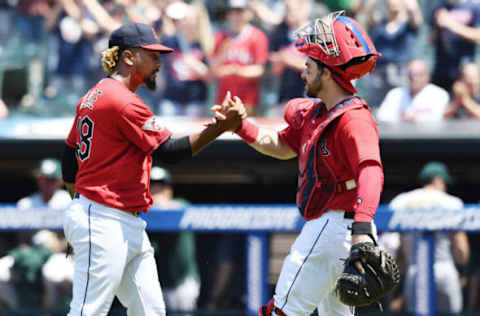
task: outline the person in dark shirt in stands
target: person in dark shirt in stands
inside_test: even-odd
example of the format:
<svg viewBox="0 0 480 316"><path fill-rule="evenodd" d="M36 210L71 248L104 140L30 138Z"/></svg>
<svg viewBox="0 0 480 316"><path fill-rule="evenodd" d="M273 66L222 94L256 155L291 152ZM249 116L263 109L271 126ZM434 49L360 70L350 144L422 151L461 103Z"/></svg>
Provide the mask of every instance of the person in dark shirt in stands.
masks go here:
<svg viewBox="0 0 480 316"><path fill-rule="evenodd" d="M386 3L387 16L377 22L374 18L374 12L370 12L371 17L371 38L378 51L382 53L382 57L378 61L375 72L371 76L368 81L368 89L367 100L373 108L379 107L387 92L393 88L403 85L407 75L401 71L406 68L407 63L415 57L415 50L418 31L423 22L423 17L418 4L417 0L388 0Z"/></svg>
<svg viewBox="0 0 480 316"><path fill-rule="evenodd" d="M432 35L435 47L435 62L432 80L433 83L447 90L452 89L452 85L457 77L461 64L473 61L475 54L476 43L480 43L480 5L478 1L468 0L443 0L440 5L434 12L433 18L431 22L433 28Z"/></svg>
<svg viewBox="0 0 480 316"><path fill-rule="evenodd" d="M164 73L165 77L165 87L162 98L155 113L164 116L178 116L201 117L205 115L207 95L206 77L208 73L206 58L213 48L213 37L208 18L200 4L187 4L183 2L175 2L166 7L166 14L174 23L176 30L174 35L165 37L162 42L167 46L174 48L174 52L165 57Z"/></svg>
<svg viewBox="0 0 480 316"><path fill-rule="evenodd" d="M445 117L450 118L467 118L480 119L480 69L476 63L467 63L461 67L459 79L453 84L452 91L452 100L445 112Z"/></svg>
<svg viewBox="0 0 480 316"><path fill-rule="evenodd" d="M294 45L296 38L293 32L308 22L308 17L311 10L311 3L307 0L286 0L286 15L284 21L276 28L271 36L271 48L270 59L273 74L279 78L278 98L277 102L282 108L278 112L283 114L283 105L289 100L296 97L304 97L304 82L301 80L300 75L304 67L306 56L298 51Z"/></svg>

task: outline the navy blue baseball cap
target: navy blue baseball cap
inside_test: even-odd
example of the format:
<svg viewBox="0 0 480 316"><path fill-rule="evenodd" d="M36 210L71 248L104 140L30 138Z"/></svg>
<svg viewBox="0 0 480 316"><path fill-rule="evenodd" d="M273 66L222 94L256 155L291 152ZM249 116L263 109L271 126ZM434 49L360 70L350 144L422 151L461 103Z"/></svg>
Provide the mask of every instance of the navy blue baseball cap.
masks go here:
<svg viewBox="0 0 480 316"><path fill-rule="evenodd" d="M109 41L109 47L118 46L122 49L132 48L136 47L163 53L169 53L173 52L173 49L161 44L157 35L153 27L146 24L138 23L130 23L122 26L111 33Z"/></svg>

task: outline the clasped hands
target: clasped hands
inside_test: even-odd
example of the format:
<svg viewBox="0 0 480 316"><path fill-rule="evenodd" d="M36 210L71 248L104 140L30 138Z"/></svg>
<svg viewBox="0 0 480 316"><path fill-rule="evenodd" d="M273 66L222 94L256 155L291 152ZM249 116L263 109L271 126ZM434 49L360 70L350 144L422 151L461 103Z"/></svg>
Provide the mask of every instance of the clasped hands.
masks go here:
<svg viewBox="0 0 480 316"><path fill-rule="evenodd" d="M232 100L230 91L228 91L221 105L215 105L210 109L213 113L213 121L208 125L213 125L220 129L224 131L230 131L234 132L239 129L243 121L247 116L246 110L240 98L235 95Z"/></svg>

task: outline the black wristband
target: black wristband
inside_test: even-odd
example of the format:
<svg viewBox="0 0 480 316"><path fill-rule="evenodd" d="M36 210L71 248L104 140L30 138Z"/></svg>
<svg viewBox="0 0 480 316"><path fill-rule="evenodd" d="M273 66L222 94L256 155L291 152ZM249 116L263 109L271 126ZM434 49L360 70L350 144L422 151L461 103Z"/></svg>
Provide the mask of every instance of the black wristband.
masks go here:
<svg viewBox="0 0 480 316"><path fill-rule="evenodd" d="M364 234L371 235L373 234L371 222L353 222L352 227L352 235L355 234Z"/></svg>
<svg viewBox="0 0 480 316"><path fill-rule="evenodd" d="M352 235L365 234L369 236L372 240L375 246L379 246L378 245L374 236L371 222L353 222L352 227Z"/></svg>

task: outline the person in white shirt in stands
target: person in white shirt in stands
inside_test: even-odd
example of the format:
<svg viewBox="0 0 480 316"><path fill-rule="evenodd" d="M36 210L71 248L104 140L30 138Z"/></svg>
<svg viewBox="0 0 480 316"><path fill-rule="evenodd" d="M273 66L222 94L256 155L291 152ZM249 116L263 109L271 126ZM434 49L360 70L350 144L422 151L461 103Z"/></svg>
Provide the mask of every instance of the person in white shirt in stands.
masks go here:
<svg viewBox="0 0 480 316"><path fill-rule="evenodd" d="M402 121L429 122L437 122L443 120L443 114L449 103L449 95L447 91L440 87L430 83L430 71L425 61L421 59L414 59L408 63L408 75L409 85L392 89L387 94L376 114L378 122L395 123Z"/></svg>
<svg viewBox="0 0 480 316"><path fill-rule="evenodd" d="M61 189L63 183L61 179L61 166L58 160L51 158L40 160L39 167L33 172L37 182L38 190L39 191L21 199L17 203L17 208L23 210L41 208L50 208L58 210L66 209L64 208L70 203L71 199L67 191Z"/></svg>

